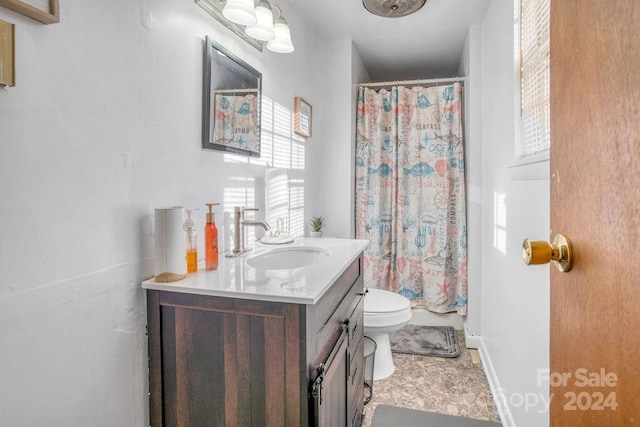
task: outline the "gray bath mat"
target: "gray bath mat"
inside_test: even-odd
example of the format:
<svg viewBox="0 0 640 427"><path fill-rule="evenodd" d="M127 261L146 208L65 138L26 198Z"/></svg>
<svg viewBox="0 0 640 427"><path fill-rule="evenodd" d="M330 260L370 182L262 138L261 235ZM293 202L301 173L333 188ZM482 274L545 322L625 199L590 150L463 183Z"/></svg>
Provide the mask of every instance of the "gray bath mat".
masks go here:
<svg viewBox="0 0 640 427"><path fill-rule="evenodd" d="M429 412L397 407L386 405L378 405L374 412L371 423L371 427L396 427L400 426L405 427L501 427L500 423L455 416L440 414Z"/></svg>
<svg viewBox="0 0 640 427"><path fill-rule="evenodd" d="M428 326L406 325L402 328L389 336L392 351L398 353L414 354L421 355L441 357L455 357L459 355L460 350L454 327L448 326Z"/></svg>

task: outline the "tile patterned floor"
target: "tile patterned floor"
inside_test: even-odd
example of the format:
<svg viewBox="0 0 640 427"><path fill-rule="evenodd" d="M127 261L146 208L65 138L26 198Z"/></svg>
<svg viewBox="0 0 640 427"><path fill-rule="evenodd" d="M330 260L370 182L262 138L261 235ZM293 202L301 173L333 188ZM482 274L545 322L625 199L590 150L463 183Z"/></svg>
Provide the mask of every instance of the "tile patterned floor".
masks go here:
<svg viewBox="0 0 640 427"><path fill-rule="evenodd" d="M371 418L377 404L385 404L446 414L500 422L496 406L493 400L488 383L481 364L473 362L471 352L464 345L464 334L458 330L457 335L461 348L461 354L456 358L442 358L394 353L393 357L396 368L395 373L385 380L374 381L372 399L365 407L365 415L362 427L370 427Z"/></svg>

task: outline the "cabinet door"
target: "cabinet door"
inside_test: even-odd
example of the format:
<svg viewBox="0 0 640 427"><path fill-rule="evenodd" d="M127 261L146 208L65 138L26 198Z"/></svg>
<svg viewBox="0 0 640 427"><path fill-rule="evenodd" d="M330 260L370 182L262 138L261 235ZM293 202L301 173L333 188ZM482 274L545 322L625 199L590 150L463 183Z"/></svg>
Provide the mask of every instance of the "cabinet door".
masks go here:
<svg viewBox="0 0 640 427"><path fill-rule="evenodd" d="M363 304L362 297L358 297L356 307L349 319L349 344L348 348L349 360L349 379L348 384L349 420L348 427L361 425L361 421L364 404L363 394L364 382L363 368L364 364L364 352L363 329L362 325L363 321Z"/></svg>
<svg viewBox="0 0 640 427"><path fill-rule="evenodd" d="M150 424L154 427L185 426L223 426L228 425L266 427L299 426L308 424L308 404L306 371L301 358L301 350L305 344L299 333L300 311L297 305L183 294L174 292L148 291L150 400Z"/></svg>
<svg viewBox="0 0 640 427"><path fill-rule="evenodd" d="M316 426L346 426L348 417L347 414L347 406L348 354L348 333L345 327L325 362L319 365L318 370L318 376L315 380L312 386L312 394L314 401L314 418Z"/></svg>

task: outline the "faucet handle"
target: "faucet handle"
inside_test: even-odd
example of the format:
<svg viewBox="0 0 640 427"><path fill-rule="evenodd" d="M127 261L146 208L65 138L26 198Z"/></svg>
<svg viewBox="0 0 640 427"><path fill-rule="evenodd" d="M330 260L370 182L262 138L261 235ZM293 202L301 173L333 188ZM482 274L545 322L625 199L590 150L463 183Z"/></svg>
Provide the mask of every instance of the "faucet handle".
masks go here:
<svg viewBox="0 0 640 427"><path fill-rule="evenodd" d="M257 208L244 208L243 206L242 211L242 218L244 221L244 216L245 212L249 211L249 212L253 211L256 212L260 210Z"/></svg>

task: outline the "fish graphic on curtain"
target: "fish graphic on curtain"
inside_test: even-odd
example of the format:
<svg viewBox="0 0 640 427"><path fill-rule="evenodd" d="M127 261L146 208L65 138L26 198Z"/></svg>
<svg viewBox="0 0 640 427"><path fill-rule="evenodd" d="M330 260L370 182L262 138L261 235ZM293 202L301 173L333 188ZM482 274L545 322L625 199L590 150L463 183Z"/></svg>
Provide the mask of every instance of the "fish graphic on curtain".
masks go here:
<svg viewBox="0 0 640 427"><path fill-rule="evenodd" d="M357 111L356 178L356 237L369 239L372 243L364 252L365 285L397 292L435 312L457 312L464 315L467 309L467 288L466 217L462 131L460 107L460 84L441 87L395 87L390 90L383 89L377 92L367 88L360 88Z"/></svg>
<svg viewBox="0 0 640 427"><path fill-rule="evenodd" d="M252 151L259 151L259 142L256 137L257 109L257 98L255 94L250 94L242 96L237 95L215 94L215 102L213 126L213 142L220 144Z"/></svg>

